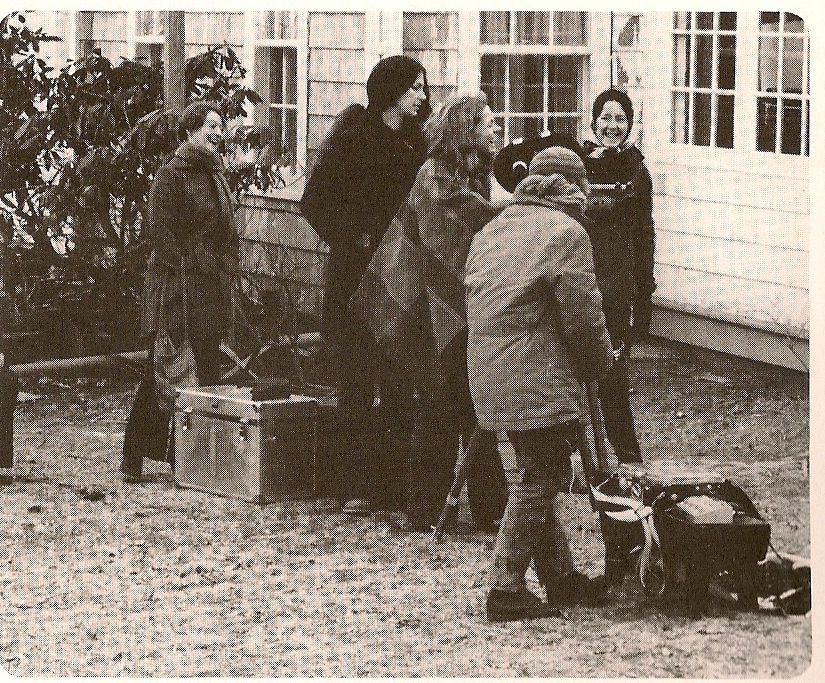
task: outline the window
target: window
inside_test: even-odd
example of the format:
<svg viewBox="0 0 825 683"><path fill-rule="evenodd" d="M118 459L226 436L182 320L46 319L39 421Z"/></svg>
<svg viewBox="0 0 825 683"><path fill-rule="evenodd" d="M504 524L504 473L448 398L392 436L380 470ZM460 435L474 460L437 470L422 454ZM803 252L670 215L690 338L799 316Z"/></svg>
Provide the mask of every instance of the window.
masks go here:
<svg viewBox="0 0 825 683"><path fill-rule="evenodd" d="M809 152L810 80L810 63L808 35L805 30L804 21L797 15L785 12L760 12L759 28L758 83L757 108L757 134L756 147L758 151L807 156Z"/></svg>
<svg viewBox="0 0 825 683"><path fill-rule="evenodd" d="M734 148L734 92L736 85L736 42L737 14L733 12L675 12L674 16L673 37L673 108L671 142L707 147Z"/></svg>
<svg viewBox="0 0 825 683"><path fill-rule="evenodd" d="M78 44L77 52L79 59L88 56L95 50L99 50L101 55L110 60L113 65L117 65L121 62L121 58L129 58L127 38L127 12L95 11L78 12L77 36Z"/></svg>
<svg viewBox="0 0 825 683"><path fill-rule="evenodd" d="M498 12L482 11L480 16L481 88L486 93L492 110L503 129L506 144L518 137L533 137L545 130L579 136L582 124L582 87L585 63L588 53L587 12Z"/></svg>
<svg viewBox="0 0 825 683"><path fill-rule="evenodd" d="M167 12L157 11L136 11L135 60L159 70L162 65L164 36L166 31L165 22Z"/></svg>
<svg viewBox="0 0 825 683"><path fill-rule="evenodd" d="M261 128L263 141L271 146L279 158L277 165L285 170L289 166L294 174L297 163L298 135L298 97L297 86L298 76L297 13L288 11L255 12L255 41L254 88L264 101L255 107L254 122Z"/></svg>

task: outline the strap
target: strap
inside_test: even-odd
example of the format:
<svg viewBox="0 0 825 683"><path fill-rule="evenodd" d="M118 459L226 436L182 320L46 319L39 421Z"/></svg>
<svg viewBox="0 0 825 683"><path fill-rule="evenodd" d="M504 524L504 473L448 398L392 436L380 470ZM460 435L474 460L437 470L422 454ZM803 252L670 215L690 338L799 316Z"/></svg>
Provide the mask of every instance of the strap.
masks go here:
<svg viewBox="0 0 825 683"><path fill-rule="evenodd" d="M189 341L188 314L188 292L186 268L185 257L183 253L181 255L181 274L182 296L184 331L184 340Z"/></svg>

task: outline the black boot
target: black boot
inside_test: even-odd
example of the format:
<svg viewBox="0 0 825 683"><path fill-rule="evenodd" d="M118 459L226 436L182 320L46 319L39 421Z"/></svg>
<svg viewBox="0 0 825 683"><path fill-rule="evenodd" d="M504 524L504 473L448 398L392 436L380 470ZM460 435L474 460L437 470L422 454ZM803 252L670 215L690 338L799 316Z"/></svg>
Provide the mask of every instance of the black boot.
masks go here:
<svg viewBox="0 0 825 683"><path fill-rule="evenodd" d="M563 614L556 608L541 601L541 599L525 587L517 592L512 592L495 589L491 590L487 596L486 609L488 620L492 622L500 622L552 617L563 618Z"/></svg>

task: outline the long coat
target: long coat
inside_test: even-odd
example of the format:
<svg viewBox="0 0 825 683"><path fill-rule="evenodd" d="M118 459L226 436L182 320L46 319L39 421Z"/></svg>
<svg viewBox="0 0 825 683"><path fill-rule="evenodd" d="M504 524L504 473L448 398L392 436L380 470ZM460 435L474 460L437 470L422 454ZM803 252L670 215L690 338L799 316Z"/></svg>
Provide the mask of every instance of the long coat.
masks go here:
<svg viewBox="0 0 825 683"><path fill-rule="evenodd" d="M222 174L222 163L220 157L204 146L186 142L179 147L172 158L158 170L150 192L148 217L143 229L143 236L151 247L144 283L144 301L141 325L144 337L151 337L163 321L173 338L181 338L184 324L183 313L181 257L185 265L187 278L187 310L190 333L205 339L220 339L226 331L231 317L231 280L238 268L238 236L234 221L234 208L229 188Z"/></svg>
<svg viewBox="0 0 825 683"><path fill-rule="evenodd" d="M384 352L395 362L404 367L421 381L439 383L439 357L451 341L466 330L466 306L463 280L466 260L472 238L501 209L489 201L489 184L458 174L440 159L430 158L421 168L407 199L393 220L351 301L351 307L356 316L367 324Z"/></svg>
<svg viewBox="0 0 825 683"><path fill-rule="evenodd" d="M559 425L579 416L580 382L599 377L609 370L614 358L601 307L601 296L596 284L590 243L584 227L555 203L542 198L517 194L512 204L482 229L473 239L466 265L466 282L468 327L468 367L471 392L480 427L491 430L527 430Z"/></svg>
<svg viewBox="0 0 825 683"><path fill-rule="evenodd" d="M625 339L632 312L635 327L640 327L645 334L650 322L652 294L656 287L654 276L654 258L655 236L652 215L652 182L641 153L634 145L618 151L594 146L593 142L585 142L585 164L591 184L622 184L625 188L606 192L592 192L587 213L589 220L587 227L593 249L596 275L603 298L604 310L611 336L617 345Z"/></svg>
<svg viewBox="0 0 825 683"><path fill-rule="evenodd" d="M426 146L419 130L394 131L387 126L380 117L366 111L359 105L353 105L340 114L323 148L308 180L301 202L302 214L330 248L327 264L322 333L333 339L349 318L347 311L350 297L358 286L369 262L395 214L406 198L425 159Z"/></svg>

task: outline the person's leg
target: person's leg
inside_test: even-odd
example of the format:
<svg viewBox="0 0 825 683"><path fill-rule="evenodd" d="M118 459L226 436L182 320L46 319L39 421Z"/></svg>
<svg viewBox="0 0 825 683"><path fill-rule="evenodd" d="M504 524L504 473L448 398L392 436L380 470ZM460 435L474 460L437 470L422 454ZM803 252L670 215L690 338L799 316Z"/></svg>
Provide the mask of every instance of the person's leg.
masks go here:
<svg viewBox="0 0 825 683"><path fill-rule="evenodd" d="M338 464L337 485L338 498L343 502L356 500L367 501L372 497L369 488L369 473L372 466L371 457L374 444L370 434L374 431L373 411L376 373L376 349L369 333L354 321L349 320L344 324L336 340L337 350L337 366L336 387L337 393L336 426L339 442L337 458ZM359 505L357 511L368 512Z"/></svg>
<svg viewBox="0 0 825 683"><path fill-rule="evenodd" d="M486 610L489 621L501 621L561 615L552 606L543 603L526 585L525 574L542 536L550 500L549 480L553 477L552 472L560 466L555 460L553 451L546 449L555 441L551 430L531 430L522 432L507 432L514 449L519 470L510 484L509 496L493 553L493 565L490 572L490 589L487 596Z"/></svg>
<svg viewBox="0 0 825 683"><path fill-rule="evenodd" d="M382 360L379 367L379 386L380 404L376 429L377 433L375 459L371 484L375 506L379 509L394 511L403 511L407 503L409 487L410 453L411 439L416 413L416 406L414 398L414 385L411 378L399 368L393 367L389 362Z"/></svg>
<svg viewBox="0 0 825 683"><path fill-rule="evenodd" d="M498 447L496 432L481 430L478 435L476 453L468 455L470 462L467 482L469 503L474 525L481 530L493 530L502 518L507 501L507 484Z"/></svg>
<svg viewBox="0 0 825 683"><path fill-rule="evenodd" d="M407 510L413 529L425 530L437 522L453 480L458 446L458 432L449 410L431 388L419 388L419 410L411 441L410 451L410 487Z"/></svg>

